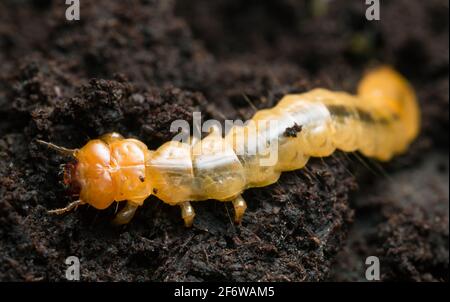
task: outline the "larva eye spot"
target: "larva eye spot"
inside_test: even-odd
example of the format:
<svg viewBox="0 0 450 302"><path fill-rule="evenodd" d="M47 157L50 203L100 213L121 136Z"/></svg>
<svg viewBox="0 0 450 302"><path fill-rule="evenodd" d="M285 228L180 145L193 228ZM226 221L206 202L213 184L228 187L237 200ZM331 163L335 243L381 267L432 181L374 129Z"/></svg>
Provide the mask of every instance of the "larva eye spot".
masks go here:
<svg viewBox="0 0 450 302"><path fill-rule="evenodd" d="M80 192L81 188L79 181L77 180L76 173L77 163L68 163L64 165L63 172L63 183L68 191L73 194L77 194Z"/></svg>

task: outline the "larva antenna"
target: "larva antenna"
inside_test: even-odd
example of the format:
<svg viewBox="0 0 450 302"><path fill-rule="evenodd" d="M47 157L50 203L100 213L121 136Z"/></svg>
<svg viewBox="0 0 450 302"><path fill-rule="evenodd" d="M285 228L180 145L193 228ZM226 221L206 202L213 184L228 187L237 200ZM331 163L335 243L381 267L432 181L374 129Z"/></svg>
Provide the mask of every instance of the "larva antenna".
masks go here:
<svg viewBox="0 0 450 302"><path fill-rule="evenodd" d="M76 152L79 150L77 149L70 149L60 146L55 145L55 144L38 139L36 139L37 142L49 148L58 152L63 155L76 158Z"/></svg>

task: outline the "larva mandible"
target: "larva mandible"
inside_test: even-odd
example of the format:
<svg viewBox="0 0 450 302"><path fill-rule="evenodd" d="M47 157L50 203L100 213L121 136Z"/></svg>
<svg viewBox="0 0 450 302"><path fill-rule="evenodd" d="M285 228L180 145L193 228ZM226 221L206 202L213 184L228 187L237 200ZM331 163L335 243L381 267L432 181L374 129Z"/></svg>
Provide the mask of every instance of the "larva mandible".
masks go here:
<svg viewBox="0 0 450 302"><path fill-rule="evenodd" d="M136 210L152 193L167 204L180 206L186 227L192 225L195 214L190 202L211 199L222 201L232 201L235 211L235 222L240 223L247 206L240 193L249 188L266 186L276 182L282 172L303 168L310 157L330 156L336 148L347 152L358 151L365 155L385 162L397 154L404 152L419 132L419 110L414 91L405 79L390 67L380 67L366 74L359 84L357 95L320 89L300 94L285 95L275 107L257 112L251 120L276 120L278 125L275 133L277 137L278 159L273 166L260 166L259 154L237 154L238 145L235 138L246 134L246 126L234 126L225 137L214 131L202 140L193 144L171 141L164 144L156 150L149 150L145 144L136 139L125 138L114 132L90 141L80 149L69 149L38 140L44 144L76 159L76 165L65 165L65 183L78 186L80 199L50 213L62 214L82 204L88 204L98 209L105 209L115 202L128 201L113 221L119 224L127 224L132 218ZM202 154L196 155L193 151L198 143L206 144ZM267 128L259 127L256 135L260 135Z"/></svg>

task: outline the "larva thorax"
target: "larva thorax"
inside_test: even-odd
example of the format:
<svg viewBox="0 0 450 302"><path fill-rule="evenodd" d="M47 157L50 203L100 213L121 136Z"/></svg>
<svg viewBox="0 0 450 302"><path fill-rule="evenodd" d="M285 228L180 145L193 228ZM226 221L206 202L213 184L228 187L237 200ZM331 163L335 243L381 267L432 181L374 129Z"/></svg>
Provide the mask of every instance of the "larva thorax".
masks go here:
<svg viewBox="0 0 450 302"><path fill-rule="evenodd" d="M129 200L127 205L118 216L117 222L125 223L130 220L135 210L149 196L153 194L168 204L181 206L186 225L191 225L194 213L189 201L212 199L223 201L233 201L236 212L236 220L240 221L246 206L240 195L247 188L265 186L276 182L282 172L304 167L310 157L330 156L337 148L346 152L359 151L366 156L386 161L396 154L403 152L418 133L419 123L419 113L414 93L408 83L397 73L386 66L373 71L365 76L361 82L356 96L341 92L334 92L324 89L315 89L307 93L287 95L273 108L258 111L247 125L233 127L224 137L220 131L213 131L203 139L190 144L171 140L152 152L137 139L126 139L115 133L105 135L99 139L89 141L83 148L73 151L77 161L75 179L80 185L80 200L102 210L115 201Z"/></svg>
<svg viewBox="0 0 450 302"><path fill-rule="evenodd" d="M77 151L76 156L77 162L75 176L76 174L76 180L80 185L80 199L87 202L96 208L103 209L107 207L114 201L131 200L135 203L141 205L144 200L149 196L152 188L150 178L148 177L145 164L149 159L150 153L144 143L134 139L125 139L114 133L103 136L101 139L90 140L84 147Z"/></svg>

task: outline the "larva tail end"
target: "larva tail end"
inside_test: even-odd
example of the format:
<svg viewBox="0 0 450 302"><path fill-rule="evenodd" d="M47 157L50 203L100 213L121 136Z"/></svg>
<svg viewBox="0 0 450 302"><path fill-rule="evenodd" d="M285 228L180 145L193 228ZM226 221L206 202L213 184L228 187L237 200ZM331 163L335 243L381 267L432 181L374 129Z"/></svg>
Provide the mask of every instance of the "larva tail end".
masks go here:
<svg viewBox="0 0 450 302"><path fill-rule="evenodd" d="M412 141L418 134L420 126L420 113L416 95L414 90L406 78L389 66L382 66L369 71L363 78L358 87L358 95L364 99L371 107L378 107L384 110L388 109L393 113L400 117L405 127L405 133L408 142Z"/></svg>

